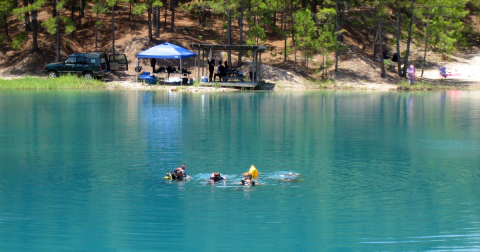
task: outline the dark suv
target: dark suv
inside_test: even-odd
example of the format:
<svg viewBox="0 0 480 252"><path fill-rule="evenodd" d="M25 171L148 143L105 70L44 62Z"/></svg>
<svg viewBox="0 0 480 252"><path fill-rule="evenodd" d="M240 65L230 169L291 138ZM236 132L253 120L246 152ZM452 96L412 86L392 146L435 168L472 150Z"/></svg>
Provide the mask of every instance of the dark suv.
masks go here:
<svg viewBox="0 0 480 252"><path fill-rule="evenodd" d="M57 77L62 74L74 74L81 75L88 79L93 77L102 78L109 71L128 71L128 62L125 54L110 54L107 58L107 54L99 52L92 52L88 53L73 54L69 55L65 62L58 62L45 65L43 72L52 78Z"/></svg>

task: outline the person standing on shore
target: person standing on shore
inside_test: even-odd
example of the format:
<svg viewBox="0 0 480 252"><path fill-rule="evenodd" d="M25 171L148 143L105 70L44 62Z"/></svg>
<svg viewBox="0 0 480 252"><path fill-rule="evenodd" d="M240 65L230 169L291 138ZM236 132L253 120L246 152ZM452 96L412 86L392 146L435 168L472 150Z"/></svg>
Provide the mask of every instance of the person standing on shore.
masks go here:
<svg viewBox="0 0 480 252"><path fill-rule="evenodd" d="M409 80L409 84L411 85L415 84L416 79L415 76L415 69L413 63L409 68L407 74L408 72Z"/></svg>
<svg viewBox="0 0 480 252"><path fill-rule="evenodd" d="M213 82L212 81L214 70L215 61L216 60L212 59L208 61L209 67L209 82Z"/></svg>
<svg viewBox="0 0 480 252"><path fill-rule="evenodd" d="M152 69L152 73L156 73L156 60L155 58L151 58L150 60L150 64L153 70Z"/></svg>

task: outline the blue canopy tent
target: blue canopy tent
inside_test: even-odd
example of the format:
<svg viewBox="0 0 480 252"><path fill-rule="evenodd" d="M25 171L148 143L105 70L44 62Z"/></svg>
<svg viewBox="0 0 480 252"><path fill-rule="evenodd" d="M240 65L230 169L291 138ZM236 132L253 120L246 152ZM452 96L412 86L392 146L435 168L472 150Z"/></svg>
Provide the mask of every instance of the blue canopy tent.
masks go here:
<svg viewBox="0 0 480 252"><path fill-rule="evenodd" d="M182 68L182 59L187 58L194 57L196 54L182 47L166 42L165 43L152 47L148 49L137 54L137 67L138 65L138 58L150 58L148 59L154 58L159 59L157 58L164 59L180 59L180 72Z"/></svg>

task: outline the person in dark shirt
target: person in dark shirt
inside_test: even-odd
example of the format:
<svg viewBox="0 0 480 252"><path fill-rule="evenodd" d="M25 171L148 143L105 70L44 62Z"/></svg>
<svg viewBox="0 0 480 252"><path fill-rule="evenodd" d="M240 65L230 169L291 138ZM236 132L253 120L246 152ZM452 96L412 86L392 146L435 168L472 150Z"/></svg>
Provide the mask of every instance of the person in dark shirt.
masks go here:
<svg viewBox="0 0 480 252"><path fill-rule="evenodd" d="M226 76L226 72L225 68L220 61L220 64L218 68L217 69L218 73L214 75L214 80L216 80L216 76L219 76L221 82L221 77L224 76Z"/></svg>
<svg viewBox="0 0 480 252"><path fill-rule="evenodd" d="M383 53L383 59L389 59L388 53L389 51L387 48Z"/></svg>
<svg viewBox="0 0 480 252"><path fill-rule="evenodd" d="M394 53L392 57L392 61L394 62L398 62L398 56L397 51L394 51Z"/></svg>
<svg viewBox="0 0 480 252"><path fill-rule="evenodd" d="M154 73L158 72L156 70L156 60L155 58L151 58L150 63L151 66L153 70L152 72Z"/></svg>
<svg viewBox="0 0 480 252"><path fill-rule="evenodd" d="M208 61L209 67L209 82L213 82L212 81L214 71L214 67L215 61L213 58L212 60Z"/></svg>

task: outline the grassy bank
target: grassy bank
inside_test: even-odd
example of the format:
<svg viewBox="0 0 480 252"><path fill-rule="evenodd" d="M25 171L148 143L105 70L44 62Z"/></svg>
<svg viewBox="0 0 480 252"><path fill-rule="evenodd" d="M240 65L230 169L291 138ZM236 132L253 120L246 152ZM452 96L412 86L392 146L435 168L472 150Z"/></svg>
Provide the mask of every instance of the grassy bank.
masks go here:
<svg viewBox="0 0 480 252"><path fill-rule="evenodd" d="M29 77L28 76L23 78L4 80L6 79L0 79L0 89L7 89L11 90L16 89L104 89L108 86L104 82L93 79L88 80L84 78L79 77L70 75L66 75L58 78Z"/></svg>
<svg viewBox="0 0 480 252"><path fill-rule="evenodd" d="M458 90L463 89L457 86L437 85L433 85L423 81L416 81L414 85L410 85L408 81L404 80L398 85L398 89L401 90Z"/></svg>

